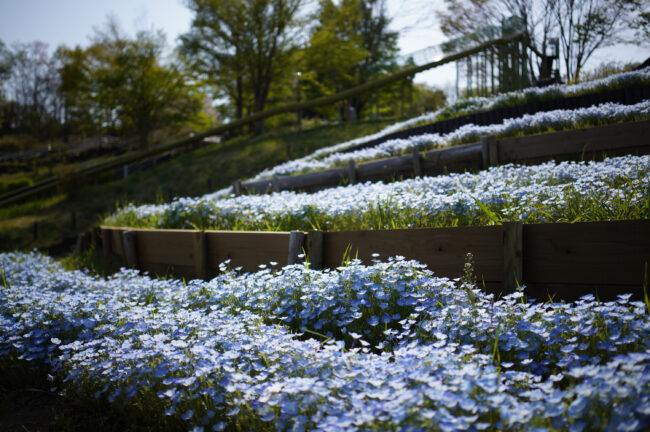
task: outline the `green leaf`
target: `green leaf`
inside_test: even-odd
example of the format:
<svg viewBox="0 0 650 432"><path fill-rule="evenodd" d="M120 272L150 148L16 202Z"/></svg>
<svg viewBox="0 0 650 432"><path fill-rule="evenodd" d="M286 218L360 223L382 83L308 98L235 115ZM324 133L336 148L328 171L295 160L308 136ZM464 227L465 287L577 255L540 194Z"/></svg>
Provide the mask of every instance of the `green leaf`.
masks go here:
<svg viewBox="0 0 650 432"><path fill-rule="evenodd" d="M492 211L483 203L476 198L472 196L472 198L480 208L489 218L494 224L501 224L503 220L501 216L496 213Z"/></svg>

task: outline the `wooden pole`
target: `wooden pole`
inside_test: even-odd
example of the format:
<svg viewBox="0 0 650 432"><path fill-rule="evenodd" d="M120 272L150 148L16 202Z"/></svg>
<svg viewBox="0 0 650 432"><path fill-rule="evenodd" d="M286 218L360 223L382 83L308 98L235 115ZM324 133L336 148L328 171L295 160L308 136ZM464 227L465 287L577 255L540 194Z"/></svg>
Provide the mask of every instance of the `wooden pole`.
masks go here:
<svg viewBox="0 0 650 432"><path fill-rule="evenodd" d="M316 231L309 231L307 235L307 243L309 258L310 268L317 270L321 270L323 267L323 232L318 230Z"/></svg>
<svg viewBox="0 0 650 432"><path fill-rule="evenodd" d="M349 184L356 184L357 180L356 169L354 160L350 160L348 164L348 176Z"/></svg>
<svg viewBox="0 0 650 432"><path fill-rule="evenodd" d="M416 177L420 177L423 175L422 164L421 156L419 151L415 145L412 149L413 161L413 166L414 176Z"/></svg>
<svg viewBox="0 0 650 432"><path fill-rule="evenodd" d="M204 231L193 232L193 256L195 275L196 278L206 280L208 277L208 268L207 245L206 236Z"/></svg>
<svg viewBox="0 0 650 432"><path fill-rule="evenodd" d="M135 231L127 230L122 232L123 240L123 244L125 256L126 266L130 268L137 269L138 267L137 249L136 240L136 236Z"/></svg>
<svg viewBox="0 0 650 432"><path fill-rule="evenodd" d="M499 159L498 142L496 138L492 136L487 137L488 148L489 162L489 166L495 166L499 165Z"/></svg>
<svg viewBox="0 0 650 432"><path fill-rule="evenodd" d="M91 244L94 249L96 249L99 247L101 236L101 231L99 227L93 227L91 231Z"/></svg>
<svg viewBox="0 0 650 432"><path fill-rule="evenodd" d="M482 165L484 170L491 166L495 166L499 164L498 157L498 142L496 137L489 135L481 137L481 149Z"/></svg>
<svg viewBox="0 0 650 432"><path fill-rule="evenodd" d="M289 265L298 263L299 261L298 255L301 254L304 247L304 242L305 236L304 232L298 231L291 231L289 239L288 257L287 261Z"/></svg>
<svg viewBox="0 0 650 432"><path fill-rule="evenodd" d="M242 188L240 179L232 183L233 192L236 196L240 196L241 194Z"/></svg>
<svg viewBox="0 0 650 432"><path fill-rule="evenodd" d="M510 293L515 291L517 287L523 283L523 226L522 222L517 221L515 222L504 222L502 227L503 231L503 261L504 265L503 276L503 290L504 294Z"/></svg>
<svg viewBox="0 0 650 432"><path fill-rule="evenodd" d="M102 243L103 255L104 259L107 260L111 257L110 256L112 249L111 244L112 238L111 231L107 229L102 229L101 232L101 239Z"/></svg>

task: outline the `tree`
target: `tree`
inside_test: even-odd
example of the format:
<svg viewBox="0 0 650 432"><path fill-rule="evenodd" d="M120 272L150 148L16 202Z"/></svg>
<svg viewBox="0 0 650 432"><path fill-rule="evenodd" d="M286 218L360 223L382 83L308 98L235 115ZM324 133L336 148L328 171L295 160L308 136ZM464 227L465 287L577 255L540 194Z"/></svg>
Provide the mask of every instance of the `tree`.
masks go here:
<svg viewBox="0 0 650 432"><path fill-rule="evenodd" d="M4 82L8 77L10 73L11 68L10 61L10 52L6 47L3 41L0 40L0 82ZM4 90L2 85L0 85L0 103L4 100L3 96L4 94Z"/></svg>
<svg viewBox="0 0 650 432"><path fill-rule="evenodd" d="M425 84L416 83L414 86L414 97L412 111L412 115L421 114L427 112L432 112L445 106L447 101L444 91L429 86Z"/></svg>
<svg viewBox="0 0 650 432"><path fill-rule="evenodd" d="M134 39L123 36L114 22L110 22L105 30L97 32L91 46L85 50L78 48L71 50L61 49L60 54L63 60L61 71L62 85L68 120L86 122L88 112L98 127L124 134L137 134L141 147L147 147L150 143L153 132L159 129L171 129L196 118L203 106L203 95L195 85L189 83L189 77L180 71L179 67L173 63L163 64L161 58L165 43L164 35L159 32L139 32Z"/></svg>
<svg viewBox="0 0 650 432"><path fill-rule="evenodd" d="M617 37L626 25L626 20L636 8L641 6L637 0L548 0L555 13L557 27L559 34L566 74L568 81L577 81L580 77L580 73L586 62L596 49L613 44L619 40Z"/></svg>
<svg viewBox="0 0 650 432"><path fill-rule="evenodd" d="M537 54L537 69L543 69L542 57L546 54L550 39L556 37L560 38L562 59L567 80L575 80L579 78L580 71L586 62L596 49L610 45L618 41L618 37L628 16L632 13L633 9L641 4L641 0L444 0L448 8L437 13L443 33L451 38L469 34L480 38L483 33L479 30L488 26L499 27L508 17L515 15L522 19L528 36L528 43L531 50Z"/></svg>
<svg viewBox="0 0 650 432"><path fill-rule="evenodd" d="M637 9L637 13L630 20L630 26L635 32L634 39L630 42L646 46L650 46L650 3L645 2Z"/></svg>
<svg viewBox="0 0 650 432"><path fill-rule="evenodd" d="M308 45L301 53L301 68L307 72L301 75L301 80L307 84L307 94L312 98L333 94L356 84L356 75L359 67L369 55L364 46L364 42L360 34L355 30L361 18L360 8L358 0L344 0L338 6L331 0L321 0L318 11L313 17L315 24L312 29ZM324 112L331 111L331 106L320 110Z"/></svg>
<svg viewBox="0 0 650 432"><path fill-rule="evenodd" d="M32 133L42 136L51 135L57 128L62 108L60 96L58 92L59 80L56 58L49 55L47 45L37 41L26 44L15 44L11 50L4 50L3 58L5 78L3 82L5 97L11 102L3 108L3 128L7 131L27 133Z"/></svg>
<svg viewBox="0 0 650 432"><path fill-rule="evenodd" d="M312 29L308 45L303 52L303 64L307 71L306 76L312 90L318 95L331 94L347 88L363 84L376 77L396 67L394 62L397 51L397 33L389 30L390 19L386 15L385 0L343 0L337 4L330 0L321 0L317 11L312 17L315 23ZM361 113L373 95L359 95L347 101L357 113Z"/></svg>
<svg viewBox="0 0 650 432"><path fill-rule="evenodd" d="M67 142L71 133L92 134L98 132L101 128L100 122L96 121L97 109L91 90L92 82L89 50L85 50L80 47L70 48L62 46L55 51L61 65L59 70L60 78L60 93L63 100L63 139Z"/></svg>
<svg viewBox="0 0 650 432"><path fill-rule="evenodd" d="M195 15L190 32L181 36L181 46L189 65L195 68L205 81L217 87L217 94L227 96L236 107L235 117L240 118L250 98L250 113L263 111L267 103L269 92L274 81L290 68L290 61L297 46L297 35L296 18L302 0L188 0L188 5ZM263 131L263 121L258 121L255 126L256 132Z"/></svg>

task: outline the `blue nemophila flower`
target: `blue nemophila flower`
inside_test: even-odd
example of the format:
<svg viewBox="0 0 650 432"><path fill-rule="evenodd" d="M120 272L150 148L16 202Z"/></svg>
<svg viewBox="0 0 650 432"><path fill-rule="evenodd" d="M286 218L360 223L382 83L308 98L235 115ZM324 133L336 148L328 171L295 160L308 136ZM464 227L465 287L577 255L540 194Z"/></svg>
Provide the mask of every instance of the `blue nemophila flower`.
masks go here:
<svg viewBox="0 0 650 432"><path fill-rule="evenodd" d="M389 183L366 183L334 188L310 194L284 191L268 195L247 195L231 198L208 201L204 198L195 199L185 198L161 206L126 206L111 217L116 224L122 217L153 221L155 228L188 228L192 225L179 223L172 216L181 213L192 219L197 206L209 205L212 209L213 227L222 227L222 223L233 224L250 229L264 229L270 221L278 221L295 220L291 229L309 229L309 222L299 222L305 218L318 220L326 230L329 225L353 226L363 224L386 228L373 215L389 210L392 223L402 226L402 222L417 221L419 226L443 224L452 219L469 222L485 215L480 205L486 205L505 219L539 222L546 219L561 220L566 217L567 206L572 203L598 202L603 208L617 208L622 201L628 206L644 206L650 179L650 156L624 156L597 162L550 162L533 166L504 165L479 172L410 179ZM388 299L378 298L380 305Z"/></svg>
<svg viewBox="0 0 650 432"><path fill-rule="evenodd" d="M61 378L65 391L80 397L94 395L115 404L143 404L147 397L158 398L163 413L187 423L187 429L223 430L230 423L255 430L270 425L279 430L366 430L375 428L409 430L536 430L540 428L567 430L644 430L650 426L650 320L646 310L623 296L617 302L601 303L588 296L572 304L522 302L518 294L497 299L478 290L457 289L453 281L438 278L414 261L394 260L366 266L356 262L334 271L315 271L299 265L245 275L226 273L209 282L196 281L185 286L180 280L154 280L127 269L107 279L93 278L81 272L66 272L50 259L37 254L0 254L0 265L8 278L8 287L0 292L0 356L20 357L47 366L51 375ZM282 304L292 310L290 322L272 314L271 306ZM334 337L327 339L313 333L316 322ZM91 318L96 324L89 328L80 323ZM384 312L392 320L379 326ZM153 295L143 302L142 292L146 290ZM340 320L350 320L338 334ZM369 306L351 300L370 299ZM387 302L385 312L377 305Z"/></svg>

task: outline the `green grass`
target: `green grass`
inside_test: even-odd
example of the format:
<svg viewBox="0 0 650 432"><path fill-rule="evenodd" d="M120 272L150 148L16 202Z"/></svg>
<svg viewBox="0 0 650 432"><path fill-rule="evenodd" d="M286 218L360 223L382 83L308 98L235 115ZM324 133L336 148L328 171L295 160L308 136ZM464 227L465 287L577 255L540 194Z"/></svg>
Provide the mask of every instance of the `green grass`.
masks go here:
<svg viewBox="0 0 650 432"><path fill-rule="evenodd" d="M318 126L297 132L291 131L270 132L256 137L240 137L221 143L215 143L182 155L147 171L140 172L126 178L115 180L109 172L98 179L70 184L66 189L42 198L0 209L0 250L30 250L55 244L63 238L86 230L97 225L121 203L152 203L158 201L168 201L175 196L198 196L228 186L235 180L251 177L262 170L286 161L309 154L317 149L376 132L393 123L396 119L381 119ZM77 227L73 228L71 222L71 212L76 212ZM38 222L38 237L34 238L33 225Z"/></svg>

